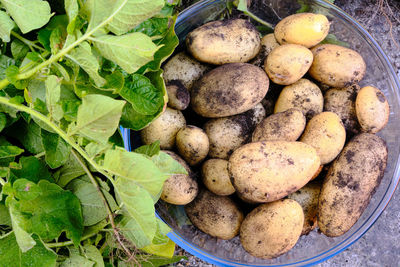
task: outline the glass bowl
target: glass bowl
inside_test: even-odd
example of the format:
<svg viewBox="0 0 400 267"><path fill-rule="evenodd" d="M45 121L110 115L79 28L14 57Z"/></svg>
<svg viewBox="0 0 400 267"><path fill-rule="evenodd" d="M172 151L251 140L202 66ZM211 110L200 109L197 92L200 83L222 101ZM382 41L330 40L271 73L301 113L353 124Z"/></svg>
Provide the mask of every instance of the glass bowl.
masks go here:
<svg viewBox="0 0 400 267"><path fill-rule="evenodd" d="M317 264L341 252L362 236L373 225L388 203L396 188L399 179L400 121L399 92L400 84L393 68L386 55L369 33L355 20L339 8L322 0L306 1L300 1L309 6L309 12L325 14L332 21L330 33L335 34L338 39L347 43L349 47L359 52L367 63L367 71L364 79L360 82L360 86L371 85L381 89L385 94L389 102L391 111L388 126L378 134L387 142L389 152L387 169L380 185L363 214L358 221L347 233L340 237L334 238L327 237L315 230L308 235L301 237L295 247L287 253L277 258L270 260L264 260L256 258L244 251L237 236L231 240L220 240L203 233L190 224L182 206L172 206L159 201L156 207L157 215L169 225L173 231L168 235L175 243L190 253L208 262L221 266L300 266ZM182 44L188 32L207 22L218 19L226 12L226 0L207 0L198 2L185 10L178 17L175 29ZM300 7L297 0L272 0L263 1L263 5L251 11L259 17L272 24L276 24L280 19L296 12ZM131 134L129 130L122 129L127 150L131 149Z"/></svg>

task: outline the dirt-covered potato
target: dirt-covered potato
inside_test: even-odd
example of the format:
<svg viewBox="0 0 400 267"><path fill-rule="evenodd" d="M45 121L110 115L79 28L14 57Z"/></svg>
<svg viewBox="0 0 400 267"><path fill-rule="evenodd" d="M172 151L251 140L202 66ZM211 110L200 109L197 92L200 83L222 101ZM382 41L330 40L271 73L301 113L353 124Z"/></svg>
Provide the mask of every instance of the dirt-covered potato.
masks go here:
<svg viewBox="0 0 400 267"><path fill-rule="evenodd" d="M289 195L288 198L296 201L300 204L303 209L304 215L304 222L302 231L301 235L306 235L317 227L317 222L318 202L320 191L322 185L320 181L312 181L302 188L295 192Z"/></svg>
<svg viewBox="0 0 400 267"><path fill-rule="evenodd" d="M324 181L319 198L318 219L318 224L319 228L325 235L334 237L342 235L348 231L356 222L362 214L367 206L372 196L379 185L384 174L387 162L387 150L385 142L379 137L373 134L363 133L354 137L345 147L339 156L332 164Z"/></svg>
<svg viewBox="0 0 400 267"><path fill-rule="evenodd" d="M330 44L324 44L313 47L311 50L313 54L314 58L312 65L309 71L310 75L315 79L330 86L338 88L343 88L349 86L354 83L358 83L364 76L366 69L366 65L361 55L357 52L351 49L336 45Z"/></svg>
<svg viewBox="0 0 400 267"><path fill-rule="evenodd" d="M197 164L201 162L207 155L209 151L209 140L206 134L202 129L191 125L189 125L181 129L180 129L176 136L176 146L179 153L185 160L188 164L192 166Z"/></svg>
<svg viewBox="0 0 400 267"><path fill-rule="evenodd" d="M370 86L366 86L361 89L358 94L355 102L356 108L356 114L359 122L361 126L363 132L376 133L385 127L389 119L389 105L384 94L378 89L374 87Z"/></svg>
<svg viewBox="0 0 400 267"><path fill-rule="evenodd" d="M346 132L340 118L335 113L331 112L323 112L313 117L313 118L308 122L300 141L313 146L316 150L321 161L323 165L328 163L335 159L342 149L345 143L346 137Z"/></svg>
<svg viewBox="0 0 400 267"><path fill-rule="evenodd" d="M307 79L301 79L293 84L285 87L281 92L278 99L275 104L274 113L282 112L291 108L297 108L301 110L308 120L317 114L321 113L323 110L324 99L321 91L317 85Z"/></svg>
<svg viewBox="0 0 400 267"><path fill-rule="evenodd" d="M306 124L306 119L301 110L295 108L291 108L283 112L277 113L269 116L261 121L257 126L252 135L252 142L265 141L296 141L300 136L303 132Z"/></svg>
<svg viewBox="0 0 400 267"><path fill-rule="evenodd" d="M187 55L185 52L180 52L174 56L167 62L163 68L164 72L163 77L166 83L174 80L178 80L190 91L194 82L198 80L205 73L210 69L210 67L201 63Z"/></svg>
<svg viewBox="0 0 400 267"><path fill-rule="evenodd" d="M357 94L360 89L358 85L354 84L354 85L344 88L334 88L330 89L325 93L324 98L324 111L334 112L340 117L345 128L349 133L356 134L360 132L360 126L356 114L355 103Z"/></svg>
<svg viewBox="0 0 400 267"><path fill-rule="evenodd" d="M262 104L257 104L254 108L244 113L224 118L212 119L205 123L204 129L209 139L210 144L209 157L214 158L228 159L234 150L238 148L249 140L252 132L256 126L265 116L265 111Z"/></svg>
<svg viewBox="0 0 400 267"><path fill-rule="evenodd" d="M311 146L307 144L299 142L273 141L268 142L258 142L246 144L235 151L230 157L228 168L233 185L242 198L251 202L271 202L282 198L304 186L313 176L320 166L320 160L315 149Z"/></svg>
<svg viewBox="0 0 400 267"><path fill-rule="evenodd" d="M201 171L202 179L205 186L212 192L218 195L224 196L234 194L235 190L230 180L228 169L228 161L221 159L209 159L203 163Z"/></svg>
<svg viewBox="0 0 400 267"><path fill-rule="evenodd" d="M294 83L304 76L310 67L313 61L313 55L311 51L305 47L300 45L292 44L286 44L277 47L272 50L267 57L264 66L266 73L267 71L268 76L274 83L282 85L289 85Z"/></svg>
<svg viewBox="0 0 400 267"><path fill-rule="evenodd" d="M305 13L300 13L288 16L282 19L276 26L274 32L277 41L281 44L295 44L302 45L308 48L312 47L316 45L323 40L328 35L330 24L326 16L321 14Z"/></svg>
<svg viewBox="0 0 400 267"><path fill-rule="evenodd" d="M165 152L181 164L186 170L189 174L175 174L170 176L165 182L163 186L163 190L160 197L165 202L176 205L185 205L189 203L197 196L198 190L198 185L196 181L192 177L192 173L190 168L184 160L172 151L163 151Z"/></svg>
<svg viewBox="0 0 400 267"><path fill-rule="evenodd" d="M224 117L242 113L252 108L262 101L268 90L269 84L269 79L262 69L253 65L245 63L232 63L218 67L204 75L193 87L191 93L191 105L193 110L200 115L204 117L213 118Z"/></svg>
<svg viewBox="0 0 400 267"><path fill-rule="evenodd" d="M168 106L174 109L179 110L183 110L187 108L190 102L190 93L182 83L181 81L177 80L172 80L167 83L166 88L168 96Z"/></svg>
<svg viewBox="0 0 400 267"><path fill-rule="evenodd" d="M213 21L205 24L197 28L188 34L186 38L186 45L189 52L199 61L219 65L230 63L246 62L255 57L261 49L259 32L257 30L249 21L241 19L230 19L232 20L217 21Z"/></svg>
<svg viewBox="0 0 400 267"><path fill-rule="evenodd" d="M260 67L263 67L265 59L272 50L280 45L275 38L274 34L272 33L264 36L261 40L261 49L260 51L254 59L249 62Z"/></svg>
<svg viewBox="0 0 400 267"><path fill-rule="evenodd" d="M142 141L145 144L150 144L158 140L160 141L160 149L171 149L175 146L176 135L178 131L186 125L186 121L182 113L178 110L172 109L167 107L165 111L155 120L151 124L145 128L140 132Z"/></svg>
<svg viewBox="0 0 400 267"><path fill-rule="evenodd" d="M185 210L191 222L200 230L212 236L227 240L236 236L239 232L240 226L244 218L243 214L236 205L229 197L216 195L207 190L201 190L195 200L185 206Z"/></svg>
<svg viewBox="0 0 400 267"><path fill-rule="evenodd" d="M302 208L295 200L289 199L286 199L260 205L248 214L244 220L240 228L240 240L244 249L253 256L265 259L269 259L277 257L289 251L297 242L302 232L304 217Z"/></svg>

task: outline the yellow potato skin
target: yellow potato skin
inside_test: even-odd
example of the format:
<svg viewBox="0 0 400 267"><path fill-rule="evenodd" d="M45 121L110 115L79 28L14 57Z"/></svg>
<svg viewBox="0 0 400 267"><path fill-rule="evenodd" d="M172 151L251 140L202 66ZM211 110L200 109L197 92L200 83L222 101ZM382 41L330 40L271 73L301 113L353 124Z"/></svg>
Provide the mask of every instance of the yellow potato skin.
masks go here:
<svg viewBox="0 0 400 267"><path fill-rule="evenodd" d="M286 44L277 47L272 50L267 57L265 61L264 66L265 70L269 77L274 83L282 85L288 85L294 83L304 76L310 67L313 61L313 55L311 51L305 47L300 45L294 44Z"/></svg>
<svg viewBox="0 0 400 267"><path fill-rule="evenodd" d="M271 202L282 198L304 186L314 175L320 166L320 160L315 149L312 146L299 142L275 141L263 142L249 143L236 150L231 156L229 160L229 171L232 183L241 198L251 202L256 202L260 203L267 202Z"/></svg>
<svg viewBox="0 0 400 267"><path fill-rule="evenodd" d="M201 171L202 180L204 184L209 190L215 194L223 196L231 195L236 191L232 184L230 180L228 169L228 161L221 159L209 159L203 163Z"/></svg>
<svg viewBox="0 0 400 267"><path fill-rule="evenodd" d="M190 166L193 166L200 163L207 155L209 151L209 141L208 137L204 131L200 128L195 126L189 125L181 129L180 129L176 136L176 146L179 153L185 160Z"/></svg>
<svg viewBox="0 0 400 267"><path fill-rule="evenodd" d="M303 228L304 216L302 208L297 202L291 199L286 199L260 205L248 214L241 225L240 232L240 240L243 248L253 256L265 259L269 259L277 257L287 252L297 243Z"/></svg>
<svg viewBox="0 0 400 267"><path fill-rule="evenodd" d="M323 112L313 117L310 121L309 121L303 134L300 141L313 146L316 150L320 158L322 165L326 164L332 161L339 154L343 147L345 143L346 136L346 132L341 120L338 115L332 112Z"/></svg>
<svg viewBox="0 0 400 267"><path fill-rule="evenodd" d="M389 105L387 100L384 94L378 89L372 86L366 86L361 89L358 94L355 102L357 118L361 126L363 132L376 133L385 127L389 119L390 111Z"/></svg>
<svg viewBox="0 0 400 267"><path fill-rule="evenodd" d="M302 45L308 48L312 47L316 45L323 40L328 35L330 24L326 16L321 14L305 13L301 13L288 16L281 20L276 26L274 32L276 40L281 44L297 44Z"/></svg>

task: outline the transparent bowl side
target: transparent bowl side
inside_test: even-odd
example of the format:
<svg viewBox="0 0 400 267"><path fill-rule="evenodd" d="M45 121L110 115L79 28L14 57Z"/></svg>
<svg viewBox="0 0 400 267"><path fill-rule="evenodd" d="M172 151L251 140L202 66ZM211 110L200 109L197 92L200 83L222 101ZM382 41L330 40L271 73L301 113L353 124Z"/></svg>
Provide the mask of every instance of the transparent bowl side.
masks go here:
<svg viewBox="0 0 400 267"><path fill-rule="evenodd" d="M311 7L311 12L325 14L332 22L331 33L335 34L338 39L346 43L361 54L367 63L367 70L366 75L360 85L373 85L381 89L388 99L391 110L388 126L378 134L386 141L389 150L388 165L383 179L366 210L356 224L343 236L336 238L329 238L315 231L306 236L302 236L294 248L287 253L275 259L269 260L264 260L253 257L243 250L238 237L228 241L218 240L203 233L192 226L185 215L183 207L169 205L160 201L157 205L157 213L174 231L168 236L180 246L192 254L209 262L222 266L297 266L315 264L337 254L361 237L372 225L382 212L389 201L397 185L399 178L399 166L400 140L397 134L400 130L400 116L395 116L400 113L399 100L399 91L400 85L393 68L382 50L374 39L352 18L336 7L322 0L315 1L306 1ZM187 33L206 22L219 18L226 8L226 0L209 0L200 2L190 7L181 13L177 21L176 32L182 42ZM265 7L262 11L258 11L257 15L269 22L274 23L296 11L297 0L276 0L274 1L264 1ZM123 132L127 147L130 148L129 139L129 131L124 130Z"/></svg>

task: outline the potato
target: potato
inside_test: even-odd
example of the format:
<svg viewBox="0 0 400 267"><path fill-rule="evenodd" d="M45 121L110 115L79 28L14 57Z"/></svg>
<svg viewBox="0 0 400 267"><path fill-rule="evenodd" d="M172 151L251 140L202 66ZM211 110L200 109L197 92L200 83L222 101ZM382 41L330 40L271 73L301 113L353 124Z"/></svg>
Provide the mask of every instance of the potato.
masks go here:
<svg viewBox="0 0 400 267"><path fill-rule="evenodd" d="M274 114L266 118L259 124L257 126L252 135L252 142L265 141L296 141L300 136L304 130L306 123L306 119L302 112L298 109L293 108L287 110L283 112Z"/></svg>
<svg viewBox="0 0 400 267"><path fill-rule="evenodd" d="M176 205L185 205L189 203L197 196L198 190L198 185L196 181L192 177L192 173L189 167L185 161L172 151L163 151L165 152L181 164L186 170L189 174L175 174L170 176L165 182L163 186L163 190L160 197L165 202Z"/></svg>
<svg viewBox="0 0 400 267"><path fill-rule="evenodd" d="M314 56L314 60L308 73L315 79L332 87L343 88L349 86L354 83L361 81L364 76L366 69L366 65L360 54L351 49L336 45L330 44L324 44L313 47L311 50Z"/></svg>
<svg viewBox="0 0 400 267"><path fill-rule="evenodd" d="M207 155L209 151L209 140L206 134L202 129L191 125L189 125L184 128L180 129L176 137L176 143L177 149L180 155L185 159L188 164L192 166L197 164L201 162Z"/></svg>
<svg viewBox="0 0 400 267"><path fill-rule="evenodd" d="M239 232L240 226L244 218L243 214L236 205L229 197L216 195L206 190L202 190L194 201L185 206L186 213L193 224L202 231L212 236L222 239L230 239L236 236Z"/></svg>
<svg viewBox="0 0 400 267"><path fill-rule="evenodd" d="M335 113L331 112L323 112L313 117L310 121L309 121L303 134L300 140L302 142L310 145L315 148L320 159L322 165L326 164L330 162L335 159L342 149L345 143L346 137L346 132L340 118Z"/></svg>
<svg viewBox="0 0 400 267"><path fill-rule="evenodd" d="M267 72L268 76L274 83L282 85L288 85L294 83L304 76L310 67L313 61L313 55L311 51L305 47L300 45L292 44L286 44L277 47L272 50L267 57L264 64L265 71Z"/></svg>
<svg viewBox="0 0 400 267"><path fill-rule="evenodd" d="M236 150L230 157L228 168L233 185L242 198L251 202L271 202L282 198L304 186L313 176L320 166L320 160L315 149L311 146L300 142L273 141L267 142L258 142L247 144Z"/></svg>
<svg viewBox="0 0 400 267"><path fill-rule="evenodd" d="M144 144L150 144L158 140L160 141L160 149L172 149L174 146L177 132L186 125L186 121L183 115L180 111L172 109L167 107L165 111L156 119L148 126L141 131L141 139Z"/></svg>
<svg viewBox="0 0 400 267"><path fill-rule="evenodd" d="M189 52L199 61L219 65L230 63L246 62L255 57L260 50L261 47L259 33L255 27L251 23L246 20L240 19L230 19L232 20L217 21L213 21L205 24L197 28L188 34L186 38L186 45Z"/></svg>
<svg viewBox="0 0 400 267"><path fill-rule="evenodd" d="M260 67L263 67L265 59L271 51L275 48L279 46L279 44L275 38L274 34L272 33L264 36L261 40L261 49L257 56L252 60L251 61L250 63L256 65Z"/></svg>
<svg viewBox="0 0 400 267"><path fill-rule="evenodd" d="M356 114L359 122L361 126L363 132L376 133L385 127L389 119L389 105L384 94L378 89L374 87L370 86L366 86L361 89L358 94L355 102L356 108Z"/></svg>
<svg viewBox="0 0 400 267"><path fill-rule="evenodd" d="M362 214L367 206L372 196L379 185L384 173L387 162L387 150L385 142L379 137L373 134L363 133L354 137L345 147L339 156L332 164L324 181L319 198L318 219L318 224L319 228L325 235L334 237L345 234L356 222Z"/></svg>
<svg viewBox="0 0 400 267"><path fill-rule="evenodd" d="M261 104L257 104L254 108L244 113L224 118L212 119L205 123L204 128L210 142L209 157L213 158L228 159L235 149L248 142L255 127L265 116L265 110Z"/></svg>
<svg viewBox="0 0 400 267"><path fill-rule="evenodd" d="M336 113L340 117L345 128L349 133L356 134L360 132L360 126L356 115L355 102L357 94L360 88L358 85L354 84L354 85L344 88L333 88L327 91L324 96L324 111L328 111Z"/></svg>
<svg viewBox="0 0 400 267"><path fill-rule="evenodd" d="M308 48L312 47L316 45L323 40L328 35L329 29L330 24L326 16L321 14L305 13L300 13L298 14L294 14L284 18L276 25L274 32L277 41L281 44L295 44L302 45Z"/></svg>
<svg viewBox="0 0 400 267"><path fill-rule="evenodd" d="M275 104L274 112L276 113L285 111L291 108L298 108L301 110L308 120L317 114L321 113L323 110L324 99L321 91L317 85L306 79L301 79L293 84L285 87L281 92L278 99Z"/></svg>
<svg viewBox="0 0 400 267"><path fill-rule="evenodd" d="M201 171L203 183L209 190L215 194L223 196L234 194L235 190L230 180L228 169L228 161L221 159L209 159L203 163Z"/></svg>
<svg viewBox="0 0 400 267"><path fill-rule="evenodd" d="M185 110L188 106L190 102L190 94L189 92L183 84L178 80L172 80L167 83L166 88L168 96L168 106L174 109L181 110Z"/></svg>
<svg viewBox="0 0 400 267"><path fill-rule="evenodd" d="M317 227L317 223L318 201L321 188L321 181L312 181L297 191L289 195L288 194L288 198L297 201L301 206L303 210L304 214L304 222L302 231L301 235L306 235Z"/></svg>
<svg viewBox="0 0 400 267"><path fill-rule="evenodd" d="M167 62L163 68L164 72L163 77L166 83L171 81L178 80L190 91L194 82L198 80L205 73L210 69L210 67L199 62L195 60L182 51L174 56Z"/></svg>
<svg viewBox="0 0 400 267"><path fill-rule="evenodd" d="M296 201L289 199L286 199L260 205L248 214L244 220L240 228L240 240L243 248L253 256L265 259L269 259L277 257L289 251L297 242L301 234L303 225L304 217L302 208Z"/></svg>

